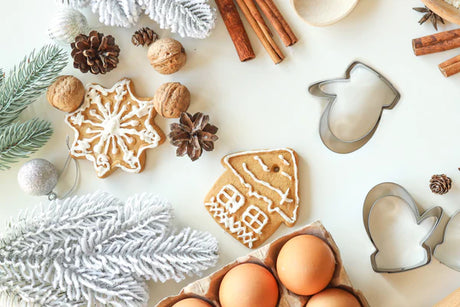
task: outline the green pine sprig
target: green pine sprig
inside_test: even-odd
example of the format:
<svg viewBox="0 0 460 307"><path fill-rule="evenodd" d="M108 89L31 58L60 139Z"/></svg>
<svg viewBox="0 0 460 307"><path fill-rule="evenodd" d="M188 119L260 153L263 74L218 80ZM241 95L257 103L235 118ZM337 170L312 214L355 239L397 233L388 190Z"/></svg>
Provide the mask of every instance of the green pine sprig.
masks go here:
<svg viewBox="0 0 460 307"><path fill-rule="evenodd" d="M35 118L22 123L14 123L0 129L0 170L5 170L9 168L11 163L17 162L21 158L26 158L31 154L35 152L46 143L51 136L53 131L50 123L46 121Z"/></svg>
<svg viewBox="0 0 460 307"><path fill-rule="evenodd" d="M14 67L11 72L7 75L2 83L0 90L0 127L3 127L13 122L25 108L39 97L55 79L59 73L67 65L67 55L62 49L54 45L46 45L36 53L34 51L22 61L19 65Z"/></svg>
<svg viewBox="0 0 460 307"><path fill-rule="evenodd" d="M36 53L34 51L10 71L8 75L4 75L3 70L0 69L0 171L10 168L10 164L15 162L21 158L25 158L36 151L45 144L52 134L51 124L45 120L34 119L21 123L15 122L23 110L37 99L54 81L58 75L67 64L67 55L62 49L54 45L47 45L42 48Z"/></svg>

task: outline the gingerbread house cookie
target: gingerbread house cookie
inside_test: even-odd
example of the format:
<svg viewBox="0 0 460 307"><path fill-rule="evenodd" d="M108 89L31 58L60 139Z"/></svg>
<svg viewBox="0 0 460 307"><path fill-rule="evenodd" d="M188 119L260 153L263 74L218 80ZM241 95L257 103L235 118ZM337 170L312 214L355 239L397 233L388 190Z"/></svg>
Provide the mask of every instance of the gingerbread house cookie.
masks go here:
<svg viewBox="0 0 460 307"><path fill-rule="evenodd" d="M291 226L296 222L299 204L298 170L296 153L291 149L275 149L235 153L226 156L222 159L222 163L226 170L217 181L209 192L205 199L205 206L216 222L236 239L250 248L255 248L262 244L267 238L271 236L282 223Z"/></svg>
<svg viewBox="0 0 460 307"><path fill-rule="evenodd" d="M87 92L82 106L76 111L66 116L66 123L73 129L75 136L70 152L72 157L92 161L98 177L103 178L111 174L117 167L125 171L137 173L143 170L145 162L145 150L156 147L164 141L165 137L163 133L154 123L156 112L151 98L138 98L134 93L133 82L129 79L123 79L108 89L96 84L90 84L87 88Z"/></svg>

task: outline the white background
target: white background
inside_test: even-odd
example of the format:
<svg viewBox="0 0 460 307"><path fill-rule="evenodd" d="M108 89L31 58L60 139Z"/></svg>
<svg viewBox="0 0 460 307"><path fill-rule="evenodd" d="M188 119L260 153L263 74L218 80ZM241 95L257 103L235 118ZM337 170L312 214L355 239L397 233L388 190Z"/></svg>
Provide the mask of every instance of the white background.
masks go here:
<svg viewBox="0 0 460 307"><path fill-rule="evenodd" d="M202 199L223 170L219 159L228 153L243 150L290 146L300 154L301 209L296 228L319 218L332 234L341 250L345 265L355 287L362 290L372 306L430 306L460 286L460 274L442 265L435 259L427 266L410 272L388 275L373 273L368 256L374 251L362 224L362 203L370 188L383 181L395 181L406 187L424 208L439 204L450 214L460 207L460 136L460 75L445 79L437 69L437 64L458 54L458 50L420 57L414 57L410 39L435 32L429 24L420 26L416 23L421 16L410 8L422 5L419 1L362 0L347 18L335 25L324 28L314 28L303 23L295 14L289 1L276 1L301 40L292 47L283 49L287 57L284 62L275 66L252 32L248 31L258 58L252 61L240 64L220 16L212 36L204 40L180 39L187 51L189 61L182 71L169 76L162 76L151 68L146 57L147 49L131 45L130 38L134 29L103 28L92 13L85 11L91 25L106 34L113 34L121 49L120 66L103 77L80 73L69 65L64 73L75 75L85 83L96 82L108 87L123 77L133 78L139 96L151 96L163 82L180 81L192 92L191 112L202 111L211 115L211 122L220 127L215 150L193 163L187 158L175 158L175 148L167 143L148 152L146 168L142 174L127 174L119 170L106 179L98 179L89 162L81 161L82 178L78 194L93 192L97 189L108 191L123 199L135 193L148 192L161 194L174 204L177 226L190 226L210 232L218 238L221 252L219 266L250 251L223 231L211 218L203 207ZM318 123L324 104L306 93L307 86L314 81L341 76L354 59L360 59L375 67L390 79L401 92L402 98L394 110L384 113L382 122L372 140L361 149L348 155L339 155L330 151L321 143L318 133ZM47 25L58 9L53 0L31 1L21 0L9 1L1 0L0 5L0 66L8 70L33 49L48 43ZM43 97L22 114L27 119L35 114L52 121L55 131L50 142L33 157L46 158L62 168L66 155L65 137L72 134L64 123L64 114L51 108ZM8 219L46 199L25 195L17 185L16 176L23 159L11 169L0 173L0 229L4 229ZM428 188L429 177L435 173L446 173L453 179L454 185L450 193L444 196L433 195ZM175 294L194 278L179 283L151 284L151 307L164 296ZM154 22L144 17L139 26L151 26L163 36L170 35L168 31L160 31ZM167 133L170 121L157 118L157 123ZM292 230L282 225L272 238L277 237ZM441 29L451 29L453 25L441 26Z"/></svg>

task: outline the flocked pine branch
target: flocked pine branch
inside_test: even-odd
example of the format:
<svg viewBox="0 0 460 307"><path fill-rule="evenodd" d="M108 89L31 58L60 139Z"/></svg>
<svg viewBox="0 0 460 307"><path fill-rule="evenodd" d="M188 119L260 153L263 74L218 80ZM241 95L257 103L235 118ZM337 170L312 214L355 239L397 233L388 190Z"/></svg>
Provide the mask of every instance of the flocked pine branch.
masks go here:
<svg viewBox="0 0 460 307"><path fill-rule="evenodd" d="M176 234L171 226L172 218L171 206L166 202L151 195L134 196L124 204L117 199L105 193L96 193L85 196L69 198L63 201L56 201L45 207L39 207L20 216L17 221L12 221L0 241L0 293L27 302L42 304L48 306L76 306L84 304L88 306L143 306L148 298L145 281L147 279L164 281L169 279L180 280L187 275L195 274L215 264L217 260L217 241L207 233L186 229Z"/></svg>
<svg viewBox="0 0 460 307"><path fill-rule="evenodd" d="M34 51L10 71L3 82L0 88L0 127L4 127L17 119L19 115L26 107L40 96L55 79L59 73L67 65L67 54L61 49L54 45L47 45L36 53Z"/></svg>
<svg viewBox="0 0 460 307"><path fill-rule="evenodd" d="M57 0L57 2L63 5L75 8L83 8L88 6L91 0Z"/></svg>
<svg viewBox="0 0 460 307"><path fill-rule="evenodd" d="M145 12L150 18L158 23L162 29L171 29L172 32L177 33L183 37L206 38L214 27L215 19L215 12L210 6L207 0L139 0L144 6Z"/></svg>
<svg viewBox="0 0 460 307"><path fill-rule="evenodd" d="M37 119L33 119L22 123L14 123L0 129L0 170L5 170L9 168L11 163L15 162L21 158L25 158L36 151L45 144L52 134L53 131L49 122Z"/></svg>
<svg viewBox="0 0 460 307"><path fill-rule="evenodd" d="M94 13L98 14L100 22L107 25L113 26L126 27L130 27L136 24L141 13L142 9L137 0L91 0L90 3L91 8Z"/></svg>
<svg viewBox="0 0 460 307"><path fill-rule="evenodd" d="M4 73L2 69L0 67L0 85L1 87L4 77Z"/></svg>
<svg viewBox="0 0 460 307"><path fill-rule="evenodd" d="M204 38L209 35L215 24L216 14L215 9L211 7L208 0L57 0L59 3L76 8L82 8L90 5L93 12L98 14L100 22L111 26L130 27L136 25L140 16L143 11L152 19L157 22L162 29L169 29L173 32L179 34L183 37Z"/></svg>

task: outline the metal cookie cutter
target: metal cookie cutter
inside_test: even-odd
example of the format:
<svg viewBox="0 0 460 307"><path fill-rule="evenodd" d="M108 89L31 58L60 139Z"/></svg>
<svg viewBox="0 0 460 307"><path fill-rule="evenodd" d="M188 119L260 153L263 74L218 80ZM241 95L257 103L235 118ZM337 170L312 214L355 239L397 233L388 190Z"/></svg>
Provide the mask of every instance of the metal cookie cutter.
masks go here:
<svg viewBox="0 0 460 307"><path fill-rule="evenodd" d="M400 98L400 94L396 88L381 74L371 67L359 61L354 61L347 69L345 73L345 78L339 78L321 81L313 84L309 86L308 91L313 95L319 97L327 98L329 101L320 119L319 131L322 141L326 147L335 152L343 154L352 152L360 148L368 142L375 132L378 126L384 109L391 109L396 105ZM374 74L389 87L395 96L393 100L382 106L379 116L373 128L368 131L364 136L355 140L349 141L342 140L333 133L330 127L329 115L337 99L337 95L328 93L323 90L323 87L329 84L339 82L350 82L352 72L358 68L363 68Z"/></svg>
<svg viewBox="0 0 460 307"><path fill-rule="evenodd" d="M459 243L460 239L460 211L456 211L450 218L447 223L444 230L441 242L437 244L434 248L433 255L438 261L452 269L460 272L460 261L458 261L460 254L452 255L452 249L458 250ZM452 262L452 258L457 258L457 263ZM449 238L453 235L455 239Z"/></svg>
<svg viewBox="0 0 460 307"><path fill-rule="evenodd" d="M426 242L432 234L439 223L443 214L443 209L438 206L432 208L420 214L417 204L407 190L395 183L390 182L386 182L377 185L369 191L364 202L363 211L363 218L364 226L369 237L376 250L370 257L373 270L379 273L394 273L408 271L428 264L431 260L431 248L426 243ZM384 197L395 197L399 198L408 205L412 212L418 225L427 218L435 217L435 222L429 232L419 244L425 249L425 258L419 263L404 267L385 268L379 267L376 261L376 255L380 252L372 237L369 226L370 214L375 204Z"/></svg>

